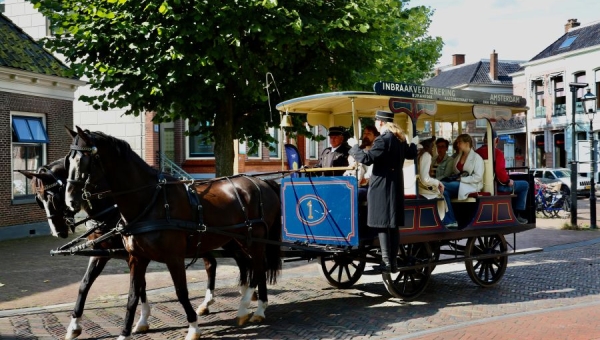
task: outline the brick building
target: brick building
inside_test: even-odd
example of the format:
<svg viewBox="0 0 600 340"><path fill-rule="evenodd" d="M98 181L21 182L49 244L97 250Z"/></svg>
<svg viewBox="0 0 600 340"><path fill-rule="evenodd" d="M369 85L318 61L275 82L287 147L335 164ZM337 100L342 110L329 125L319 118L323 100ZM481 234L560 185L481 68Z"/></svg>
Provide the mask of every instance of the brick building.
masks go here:
<svg viewBox="0 0 600 340"><path fill-rule="evenodd" d="M39 167L66 155L71 141L64 127L73 125L73 102L75 90L84 83L69 76L67 67L43 48L4 15L0 14L0 94L0 173L4 174L0 179L0 213L3 217L0 221L0 240L21 237L31 234L49 233L45 215L37 205L27 179L15 170L36 171Z"/></svg>

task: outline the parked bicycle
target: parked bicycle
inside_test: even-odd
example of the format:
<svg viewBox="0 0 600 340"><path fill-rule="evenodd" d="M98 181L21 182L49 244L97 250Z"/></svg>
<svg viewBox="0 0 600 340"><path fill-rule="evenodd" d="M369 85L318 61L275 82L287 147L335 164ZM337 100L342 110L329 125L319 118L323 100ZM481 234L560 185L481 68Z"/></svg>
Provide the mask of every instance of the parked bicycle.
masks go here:
<svg viewBox="0 0 600 340"><path fill-rule="evenodd" d="M537 178L535 178L536 200L536 212L541 213L546 217L551 218L559 217L566 218L571 209L570 189L560 181L548 183L543 183Z"/></svg>

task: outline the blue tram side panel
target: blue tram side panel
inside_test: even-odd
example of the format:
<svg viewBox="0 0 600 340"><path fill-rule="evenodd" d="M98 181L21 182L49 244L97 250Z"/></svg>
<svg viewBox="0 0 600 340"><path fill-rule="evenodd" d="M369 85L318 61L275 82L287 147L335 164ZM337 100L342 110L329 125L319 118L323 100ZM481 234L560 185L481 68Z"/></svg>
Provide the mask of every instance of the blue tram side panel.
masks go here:
<svg viewBox="0 0 600 340"><path fill-rule="evenodd" d="M330 176L324 177L285 178L281 180L282 203L282 237L284 241L299 242L314 244L348 246L358 246L359 242L358 225L358 185L355 177Z"/></svg>

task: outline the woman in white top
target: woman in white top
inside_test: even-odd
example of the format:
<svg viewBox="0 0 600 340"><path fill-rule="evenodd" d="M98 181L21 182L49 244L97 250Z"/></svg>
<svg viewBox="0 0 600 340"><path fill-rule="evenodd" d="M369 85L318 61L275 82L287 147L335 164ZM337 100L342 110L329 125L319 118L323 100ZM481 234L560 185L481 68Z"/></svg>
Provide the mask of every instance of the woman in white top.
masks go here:
<svg viewBox="0 0 600 340"><path fill-rule="evenodd" d="M439 198L444 197L444 200L438 200L437 206L438 208L438 213L444 225L448 227L456 227L457 223L451 208L450 197L447 192L445 192L443 183L435 178L430 176L430 169L432 161L432 152L434 139L428 139L421 142L422 147L419 151L418 158L418 165L419 177L418 181L419 189L419 194L429 199Z"/></svg>
<svg viewBox="0 0 600 340"><path fill-rule="evenodd" d="M460 134L456 140L458 149L458 153L454 161L454 174L461 174L456 181L447 182L443 182L445 189L450 195L450 197L458 197L459 200L465 200L468 196L471 193L480 191L483 187L484 165L483 159L477 154L473 148L473 142L471 137L467 134Z"/></svg>

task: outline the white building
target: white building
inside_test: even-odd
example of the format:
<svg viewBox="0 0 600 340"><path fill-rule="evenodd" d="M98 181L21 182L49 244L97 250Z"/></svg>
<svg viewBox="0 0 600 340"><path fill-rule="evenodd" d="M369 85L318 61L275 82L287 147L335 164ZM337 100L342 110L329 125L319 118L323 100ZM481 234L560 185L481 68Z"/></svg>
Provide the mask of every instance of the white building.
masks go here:
<svg viewBox="0 0 600 340"><path fill-rule="evenodd" d="M554 42L527 62L522 64L520 70L512 74L514 93L527 99L528 110L528 163L530 167L568 167L571 162L573 103L576 107L575 119L576 123L575 132L577 143L589 148L587 132L590 122L584 113L580 98L588 88L574 88L575 93L571 92L570 83L587 83L591 93L598 96L600 87L600 22L594 22L583 26L575 19L570 19L565 26L565 33ZM590 163L580 163L579 172L584 176L588 176ZM575 153L575 161L589 161L589 155ZM599 128L596 117L593 130L596 135ZM574 104L573 94L577 97Z"/></svg>

